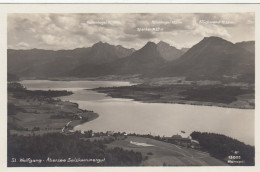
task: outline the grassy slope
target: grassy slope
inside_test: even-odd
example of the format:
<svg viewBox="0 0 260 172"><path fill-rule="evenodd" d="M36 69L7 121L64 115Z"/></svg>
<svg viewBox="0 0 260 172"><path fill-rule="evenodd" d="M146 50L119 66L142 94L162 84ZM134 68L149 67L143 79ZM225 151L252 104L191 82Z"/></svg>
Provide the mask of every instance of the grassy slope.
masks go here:
<svg viewBox="0 0 260 172"><path fill-rule="evenodd" d="M46 99L40 100L36 97L15 98L12 93L8 92L8 103L13 104L18 110L12 113L16 114L8 114L8 123L15 127L21 129L11 129L11 133L23 134L24 135L32 134L31 130L35 127L39 127L40 129L39 131L35 131L32 133L39 134L54 132L60 132L63 127L70 121L71 121L73 116L77 114L88 118L88 120L92 120L98 117L96 113L88 111L84 111L78 108L77 104L69 102L65 102L57 100L54 101L50 99ZM72 125L77 125L85 121L78 120L73 120ZM61 114L66 116L59 118L55 119L50 117L57 115L57 114ZM25 131L26 128L30 131Z"/></svg>
<svg viewBox="0 0 260 172"><path fill-rule="evenodd" d="M143 161L141 165L148 166L161 166L163 165L178 166L223 166L227 165L227 164L217 159L212 157L207 153L191 149L180 147L173 144L155 140L153 139L134 136L128 136L127 139L121 140L117 140L109 144L108 143L108 147L120 147L126 150L132 150L136 152L141 152L143 157L148 156L147 160ZM155 146L146 146L148 147L133 145L135 144L130 143L130 141L150 144Z"/></svg>

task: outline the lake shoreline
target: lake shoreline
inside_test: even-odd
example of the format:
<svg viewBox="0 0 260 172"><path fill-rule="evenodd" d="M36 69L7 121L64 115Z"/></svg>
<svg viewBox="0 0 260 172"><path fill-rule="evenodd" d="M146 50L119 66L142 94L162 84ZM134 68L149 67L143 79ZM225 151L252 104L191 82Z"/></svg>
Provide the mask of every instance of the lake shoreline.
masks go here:
<svg viewBox="0 0 260 172"><path fill-rule="evenodd" d="M75 120L69 121L68 123L67 122L65 126L64 124L64 127L67 126L67 125L69 122L69 127L73 130L71 131L66 130L68 131L66 132L73 132L78 131L80 130L76 130L75 127L85 124L98 118L100 116L96 113L95 112L84 109L78 108L79 109L85 111L93 112L93 115L88 118L88 121L79 120ZM78 107L78 103L71 102L71 103L76 104L77 104Z"/></svg>
<svg viewBox="0 0 260 172"><path fill-rule="evenodd" d="M111 82L75 82L67 83L52 81L44 81L44 85L47 88L72 90L78 86L80 90L75 91L73 95L64 97L60 100L66 100L73 102L82 109L89 109L97 112L100 116L99 120L93 121L89 124L85 123L85 124L75 120L71 125L71 130L73 133L72 129L82 131L86 131L90 130L97 131L120 131L142 133L148 133L150 132L157 135L167 135L169 136L184 129L188 135L189 130L181 127L174 118L177 118L183 121L183 125L188 125L187 121L191 120L196 115L202 119L206 119L210 120L213 119L211 126L217 130L211 130L211 132L218 131L219 126L214 124L214 121L225 123L222 125L227 125L231 122L224 122L223 119L236 118L233 121L241 122L241 119L251 122L253 113L249 108L249 111L239 110L235 110L236 108L231 109L225 108L218 108L214 106L207 108L202 105L194 105L194 102L189 102L190 105L178 101L178 104L172 105L168 102L164 102L153 105L152 103L156 103L155 101L151 101L147 98L156 98L156 94L152 94L152 88L143 88L141 91L145 93L146 90L150 91L150 96L143 96L143 94L135 94L147 99L145 104L143 100L138 100L139 102L130 100L128 96L120 92L120 95L124 95L129 100L119 99L114 99L107 96L110 96L106 93L99 94L96 90L92 91L85 91L84 87L92 90L91 88L98 88L102 87L106 89L119 89L123 87L127 87L126 92L131 93L132 89L128 90L128 87L134 87L141 88L137 85L133 86L125 86L125 83L115 82L109 83ZM166 131L162 125L162 129L154 131L152 128L142 129L142 122L135 121L134 116L141 121L143 120L149 125L157 125L156 123L148 120L147 119L154 117L156 119L161 112L163 116L159 117L160 125L167 124L172 120L174 125L176 126L174 130L170 125ZM235 130L232 129L227 132L220 132L221 134L225 134L244 141L245 142L251 142L251 136L242 137L236 134ZM195 120L191 131L210 131L202 129L208 125L203 123L199 120ZM33 90L38 86L41 81L31 81L32 85L28 81L26 85ZM133 124L141 126L133 129L133 125L129 125L127 121L131 121L133 118ZM115 121L120 121L123 127L122 131L117 129L120 125ZM168 89L166 86L167 90L157 89L160 92L168 93ZM165 108L165 111L161 111L156 107L161 107ZM65 122L62 127L71 120L69 119ZM123 119L120 114L125 114ZM163 96L161 100L166 100ZM184 108L184 112L180 109ZM130 108L134 105L135 108ZM247 114L249 115L242 115Z"/></svg>
<svg viewBox="0 0 260 172"><path fill-rule="evenodd" d="M58 98L53 98L57 95L62 96L62 95L67 96L67 92L61 91L35 91L27 90L19 84L15 83L9 83L8 88L8 129L11 134L29 135L32 134L41 135L47 133L62 132L62 128L70 121L70 126L74 128L76 126L95 119L99 117L98 113L88 110L80 109L78 104L68 101L63 101Z"/></svg>
<svg viewBox="0 0 260 172"><path fill-rule="evenodd" d="M59 134L63 137L69 137L73 136L80 137L88 136L90 140L101 139L106 140L107 137L114 137L115 139L109 145L110 148L118 147L125 149L133 148L149 140L148 146L160 145L160 150L155 149L147 151L144 146L141 152L143 156L157 155L156 152L161 151L158 155L158 162L162 157L162 161L158 165L164 162L163 157L168 154L168 147L171 146L171 148L179 151L179 149L184 149L188 151L194 151L188 147L192 145L185 143L189 137L183 137L184 143L174 142L173 136L162 137L149 134L145 135L139 135L141 137L131 136L131 133L137 133L133 127L131 132L127 131L126 123L122 124L126 132L121 133L114 129L110 129L108 123L112 121L106 120L103 124L98 121L98 128L102 128L102 125L106 127L103 133L104 137L99 137L95 127L87 123L93 120L97 119L100 115L109 117L109 113L114 111L106 109L103 113L97 109L90 106L82 106L81 102L76 98L78 94L86 98L82 100L90 101L92 96L88 96L83 92L74 92L75 96L69 95L65 98L64 96L55 98L50 97L53 95L58 95L59 91L51 92L53 91L25 91L23 90L15 92L8 90L8 103L13 103L15 108L19 112L16 114L8 114L8 122L14 120L23 127L17 133L7 132L14 136L15 134L30 137L44 137L50 133ZM151 93L150 96L144 96L140 94L148 103L157 103L148 101L153 100L157 96ZM222 163L220 161L224 161L223 157L218 157L219 162L210 155L206 157L211 159L214 165ZM124 116L122 121L127 121L127 123L131 123L127 118L127 109L123 108ZM146 113L142 111L138 116L137 112L137 119L141 121L142 115ZM85 125L89 127L77 130L75 127ZM153 161L149 162L147 158L143 165L151 165ZM114 119L117 123L121 120L116 115ZM242 144L241 150L249 146ZM114 89L120 89L120 87L111 87ZM179 128L173 122L172 126ZM103 98L109 94L102 94ZM174 159L176 151L174 152L172 156ZM116 109L115 103L112 108ZM84 109L93 109L93 111L87 110ZM15 96L19 92L19 97ZM44 96L47 92L49 96ZM170 164L175 164L173 160ZM19 120L25 120L20 123ZM152 108L153 104L148 108ZM139 109L137 105L135 109ZM174 130L171 134L175 134ZM214 144L217 141L213 140ZM177 113L182 111L176 111ZM28 132L28 126L30 127ZM222 136L218 134L216 136ZM194 112L194 110L190 114Z"/></svg>
<svg viewBox="0 0 260 172"><path fill-rule="evenodd" d="M191 100L195 98L189 96L185 97L184 95L180 95L179 92L184 92L187 86L184 86L184 90L176 91L178 88L173 91L171 90L169 91L164 88L159 87L154 88L151 86L133 85L135 86L123 87L102 87L98 88L90 89L99 93L103 93L113 98L117 98L130 99L134 101L138 101L144 103L153 103L176 104L183 104L199 106L209 106L226 108L241 109L247 109L254 110L255 108L254 103L254 99L249 99L243 98L243 95L234 96L230 97L237 100L226 103L222 103L216 102L220 100L214 100L210 102L204 100L211 99L213 97L202 98L196 98L202 100L197 101L195 100ZM174 88L175 89L176 85L172 85L174 86L169 86L170 89ZM252 93L248 94L248 95L253 97ZM221 99L225 101L225 97L223 98L219 97ZM200 86L197 87L200 89ZM187 87L191 87L190 85ZM176 86L179 87L181 86Z"/></svg>
<svg viewBox="0 0 260 172"><path fill-rule="evenodd" d="M178 97L177 93L173 93L176 94L172 99L172 97L164 99L160 97L155 97L153 96L153 92L149 95L142 94L142 96L135 94L130 95L124 94L120 88L121 87L98 87L100 88L85 89L87 90L91 90L95 91L99 93L104 93L108 96L115 98L132 99L132 100L141 102L146 103L155 103L176 104L183 104L201 106L209 106L226 108L241 109L249 109L254 110L255 108L254 102L251 100L240 99L240 97L239 96L235 96L238 100L231 103L222 103L206 101L199 101L189 100L190 98L183 99L183 95L182 97ZM136 76L127 76L121 77L115 76L109 76L111 77L106 77L78 78L45 78L46 80L51 81L121 81L125 82L126 81L134 84L135 85L129 87L129 88L133 88L138 87L144 84L144 80L139 78ZM193 87L193 85L185 85L185 84L182 86L186 87ZM30 80L38 80L35 78L29 78L29 81ZM148 86L147 89L149 89L153 86ZM175 86L181 86L181 85L176 84L178 85L172 85ZM23 79L28 79L27 77ZM198 88L200 87L202 86L198 86ZM164 87L163 84L162 87ZM159 94L161 94L160 91ZM138 94L140 93L139 91ZM152 95L153 97L150 96Z"/></svg>
<svg viewBox="0 0 260 172"><path fill-rule="evenodd" d="M167 102L159 101L155 100L157 101L154 101L150 100L152 101L146 100L144 101L140 100L127 97L113 97L112 95L108 94L106 95L109 96L113 98L132 99L130 100L137 101L143 103L158 103L171 104L188 105L200 106L215 107L225 108L236 109L255 110L255 108L251 107L240 107L225 105L223 104L219 105L216 103L208 102L204 102L188 101L177 101ZM102 93L104 92L100 92L98 93Z"/></svg>

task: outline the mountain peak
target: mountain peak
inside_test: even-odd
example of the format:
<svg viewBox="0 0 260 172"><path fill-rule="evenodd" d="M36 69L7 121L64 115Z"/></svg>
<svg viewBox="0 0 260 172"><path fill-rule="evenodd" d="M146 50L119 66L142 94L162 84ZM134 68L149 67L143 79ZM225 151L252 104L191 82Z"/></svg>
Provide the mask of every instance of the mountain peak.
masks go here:
<svg viewBox="0 0 260 172"><path fill-rule="evenodd" d="M105 42L100 41L94 44L93 45L92 47L97 47L111 45Z"/></svg>
<svg viewBox="0 0 260 172"><path fill-rule="evenodd" d="M163 41L161 41L156 45L166 46L170 46L171 45Z"/></svg>
<svg viewBox="0 0 260 172"><path fill-rule="evenodd" d="M145 46L142 48L156 48L157 46L154 42L148 41L150 42L147 42Z"/></svg>
<svg viewBox="0 0 260 172"><path fill-rule="evenodd" d="M124 48L124 47L120 45L116 45L116 47L120 48Z"/></svg>
<svg viewBox="0 0 260 172"><path fill-rule="evenodd" d="M220 37L212 36L208 37L203 37L205 38L201 41L215 42L224 42L233 44L233 43L224 39Z"/></svg>
<svg viewBox="0 0 260 172"><path fill-rule="evenodd" d="M234 44L252 53L255 53L255 41L244 41L242 42L238 42Z"/></svg>
<svg viewBox="0 0 260 172"><path fill-rule="evenodd" d="M203 37L205 38L196 45L205 46L207 47L208 46L212 47L217 46L222 46L223 48L226 47L226 48L229 47L234 47L231 45L235 45L233 43L220 37L213 36L209 37Z"/></svg>
<svg viewBox="0 0 260 172"><path fill-rule="evenodd" d="M209 39L214 40L212 39L219 40L225 40L223 38L215 36L211 36L207 37L204 37L204 39Z"/></svg>
<svg viewBox="0 0 260 172"><path fill-rule="evenodd" d="M160 54L165 60L170 61L178 59L184 52L169 44L165 42L161 41L157 44L157 49Z"/></svg>
<svg viewBox="0 0 260 172"><path fill-rule="evenodd" d="M166 68L164 72L170 75L182 75L193 79L193 80L197 79L204 80L202 79L221 80L225 80L225 76L231 76L240 75L244 77L248 75L254 73L254 55L251 53L228 41L218 37L205 37L204 39L195 45L191 48L184 54L180 57L178 61L172 63ZM253 81L253 77L248 79ZM241 76L241 80L247 80L247 79L243 79Z"/></svg>
<svg viewBox="0 0 260 172"><path fill-rule="evenodd" d="M152 46L156 45L154 42L148 41L146 45L154 45Z"/></svg>

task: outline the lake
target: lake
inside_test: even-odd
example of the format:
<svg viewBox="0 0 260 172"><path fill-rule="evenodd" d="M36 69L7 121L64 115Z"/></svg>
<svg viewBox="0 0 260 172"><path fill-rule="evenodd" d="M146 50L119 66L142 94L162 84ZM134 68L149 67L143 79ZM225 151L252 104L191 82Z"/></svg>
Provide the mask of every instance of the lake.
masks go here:
<svg viewBox="0 0 260 172"><path fill-rule="evenodd" d="M72 91L75 93L69 96L61 97L61 100L66 100L80 104L78 108L92 110L100 115L98 118L94 120L75 127L76 130L92 130L95 132L117 131L130 133L147 134L166 136L171 136L177 134L183 135L183 137L187 137L192 131L208 132L212 132L226 135L244 142L251 145L254 145L254 110L250 109L238 109L207 106L188 105L180 104L148 103L144 103L127 99L111 98L105 94L85 89L90 89L100 87L127 86L133 85L132 83L119 81L59 81L37 80L25 80L21 82L28 90L65 90ZM185 131L185 133L181 133L181 131Z"/></svg>

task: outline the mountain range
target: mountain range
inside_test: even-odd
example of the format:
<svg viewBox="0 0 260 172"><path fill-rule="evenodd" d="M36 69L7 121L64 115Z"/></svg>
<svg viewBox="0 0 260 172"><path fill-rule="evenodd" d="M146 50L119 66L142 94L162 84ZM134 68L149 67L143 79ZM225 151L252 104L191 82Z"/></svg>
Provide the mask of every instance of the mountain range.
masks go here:
<svg viewBox="0 0 260 172"><path fill-rule="evenodd" d="M236 78L240 80L250 81L254 80L255 57L254 53L238 46L240 43L237 45L218 37L206 37L201 41L195 45L179 58L161 67L157 72L162 76L185 76L191 79L200 79L202 80L207 79L220 80L223 78ZM242 47L249 47L245 41ZM251 41L247 43L251 46Z"/></svg>
<svg viewBox="0 0 260 172"><path fill-rule="evenodd" d="M236 45L242 48L243 48L248 51L254 54L255 54L255 41L242 41L244 42L240 42L236 43Z"/></svg>
<svg viewBox="0 0 260 172"><path fill-rule="evenodd" d="M234 43L230 42L219 37L207 37L188 49L178 49L161 40L159 43L147 42L141 49L137 50L124 47L120 45L111 45L107 43L99 42L88 48L79 48L72 50L57 50L59 51L34 49L28 50L16 50L8 49L8 73L15 74L24 77L57 77L61 76L72 77L85 77L111 75L122 75L137 74L149 77L180 76L184 76L193 80L204 79L221 80L229 78L236 79L240 81L254 82L254 68L255 60L254 41Z"/></svg>

